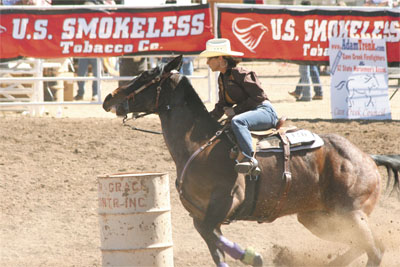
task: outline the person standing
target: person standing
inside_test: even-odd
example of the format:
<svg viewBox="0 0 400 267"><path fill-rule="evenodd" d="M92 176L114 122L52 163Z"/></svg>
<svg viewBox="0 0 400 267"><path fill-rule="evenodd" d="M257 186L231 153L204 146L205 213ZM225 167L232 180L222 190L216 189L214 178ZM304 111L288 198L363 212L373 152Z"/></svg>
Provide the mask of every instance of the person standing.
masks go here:
<svg viewBox="0 0 400 267"><path fill-rule="evenodd" d="M79 58L78 61L78 68L77 73L79 77L83 77L88 75L89 65L91 65L93 76L96 77L98 76L97 65L97 59L95 58ZM85 91L85 81L78 81L78 90L77 94L74 98L74 100L83 100L83 98ZM96 81L92 81L92 101L98 101L98 82Z"/></svg>
<svg viewBox="0 0 400 267"><path fill-rule="evenodd" d="M311 101L311 99L315 100L323 100L323 95L322 88L320 84L319 70L316 65L299 65L300 80L299 81L300 85L297 85L295 91L288 93L296 98L296 101ZM312 81L314 88L315 95L311 98L311 93L310 80ZM307 0L303 0L300 5L311 5L311 1Z"/></svg>
<svg viewBox="0 0 400 267"><path fill-rule="evenodd" d="M193 57L184 57L182 63L183 61L180 71L181 74L186 75L188 76L193 75L194 68L193 63Z"/></svg>
<svg viewBox="0 0 400 267"><path fill-rule="evenodd" d="M319 100L323 100L323 93L322 88L320 82L319 71L317 65L300 65L299 70L300 76L299 83L296 87L295 91L291 92L287 92L291 95L295 97L297 101L304 101ZM310 81L312 82L314 90L314 95L311 99L311 90Z"/></svg>
<svg viewBox="0 0 400 267"><path fill-rule="evenodd" d="M97 60L96 58L79 58L78 61L78 68L77 73L79 77L87 76L89 67L89 65L91 66L93 75L94 77L98 77L98 73L97 68L98 67ZM86 0L83 5L104 5L102 4L111 5L115 5L115 2L111 0ZM74 98L74 100L83 100L83 98L85 91L85 81L78 81L78 90L77 94ZM96 102L99 100L98 93L98 81L93 81L92 84L92 96L91 100Z"/></svg>
<svg viewBox="0 0 400 267"><path fill-rule="evenodd" d="M258 163L254 156L255 152L252 146L252 140L250 130L266 130L276 126L278 122L277 114L261 85L259 80L254 72L237 66L240 61L237 57L243 56L243 52L231 51L230 40L223 38L208 40L206 44L206 50L201 53L199 57L206 57L208 65L212 71L220 73L218 78L219 92L219 100L210 114L213 118L217 120L225 114L231 119L231 126L238 143L238 145L244 157L244 159L236 164L235 169L238 173L257 175L261 172Z"/></svg>
<svg viewBox="0 0 400 267"><path fill-rule="evenodd" d="M122 76L136 76L138 75L145 70L146 70L146 67L147 61L145 57L120 57L119 60L119 75ZM127 81L123 81L122 80L118 81L118 83L119 87L127 83Z"/></svg>

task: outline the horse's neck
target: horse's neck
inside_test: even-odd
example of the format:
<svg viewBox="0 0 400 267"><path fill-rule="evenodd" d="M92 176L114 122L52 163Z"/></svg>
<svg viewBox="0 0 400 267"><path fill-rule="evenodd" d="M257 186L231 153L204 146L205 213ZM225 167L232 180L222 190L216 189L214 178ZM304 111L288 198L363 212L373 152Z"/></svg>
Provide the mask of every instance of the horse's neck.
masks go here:
<svg viewBox="0 0 400 267"><path fill-rule="evenodd" d="M165 141L168 148L174 161L177 166L178 170L184 167L183 166L193 153L213 136L217 130L217 129L211 119L206 117L197 117L193 114L191 109L187 105L183 105L175 108L167 112L160 114L160 118Z"/></svg>

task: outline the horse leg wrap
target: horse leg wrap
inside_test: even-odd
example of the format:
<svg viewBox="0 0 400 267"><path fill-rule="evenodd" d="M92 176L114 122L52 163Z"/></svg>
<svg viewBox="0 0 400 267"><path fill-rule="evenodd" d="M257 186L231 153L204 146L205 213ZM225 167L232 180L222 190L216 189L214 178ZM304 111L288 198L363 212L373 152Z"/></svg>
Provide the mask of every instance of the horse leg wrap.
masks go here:
<svg viewBox="0 0 400 267"><path fill-rule="evenodd" d="M248 265L257 266L262 266L262 264L263 264L261 255L260 255L252 248L250 247L245 249L245 253L244 254L243 259L241 259L241 262Z"/></svg>
<svg viewBox="0 0 400 267"><path fill-rule="evenodd" d="M228 240L228 239L222 236L220 236L218 241L216 243L217 247L225 252L233 258L237 260L238 259L242 259L245 253L245 251L237 244Z"/></svg>

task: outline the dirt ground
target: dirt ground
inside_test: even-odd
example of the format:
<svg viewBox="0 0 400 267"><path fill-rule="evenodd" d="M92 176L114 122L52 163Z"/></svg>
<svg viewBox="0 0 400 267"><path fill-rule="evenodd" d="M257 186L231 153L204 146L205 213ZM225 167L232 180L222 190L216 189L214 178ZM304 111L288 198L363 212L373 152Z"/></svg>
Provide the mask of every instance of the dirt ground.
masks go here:
<svg viewBox="0 0 400 267"><path fill-rule="evenodd" d="M54 107L49 107L49 116L31 117L6 113L0 119L0 266L101 266L100 233L97 211L97 176L121 172L168 172L170 179L171 209L175 266L214 266L207 247L194 228L190 217L181 204L174 186L176 176L174 164L161 136L135 131L123 126L121 119L107 114L98 106L63 106L64 114L63 118L55 118ZM324 241L314 236L298 223L295 216L287 216L270 223L236 222L222 228L226 237L244 247L253 246L263 257L267 266L324 266L337 255L347 250L344 245ZM400 123L398 119L391 121L331 121L317 108L326 109L327 100L307 106L295 102L287 94L287 90L271 93L280 113L290 113L288 123L320 133L336 133L344 136L369 154L400 154ZM400 201L394 196L388 196L385 187L387 174L384 168L380 168L382 176L382 196L370 219L370 225L387 248L381 266L400 266ZM152 116L134 122L136 127L152 130L161 130L158 117ZM363 266L367 262L364 254L350 266ZM243 265L228 258L228 264L235 267Z"/></svg>

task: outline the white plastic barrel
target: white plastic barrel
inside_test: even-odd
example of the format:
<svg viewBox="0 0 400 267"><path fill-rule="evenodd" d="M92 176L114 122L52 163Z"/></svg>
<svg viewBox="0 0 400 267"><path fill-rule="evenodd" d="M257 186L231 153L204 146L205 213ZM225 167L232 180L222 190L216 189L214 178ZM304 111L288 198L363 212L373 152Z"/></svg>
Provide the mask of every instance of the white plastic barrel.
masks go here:
<svg viewBox="0 0 400 267"><path fill-rule="evenodd" d="M167 173L125 173L98 177L99 215L101 240L102 262L103 266L173 266L172 232L171 228L169 178Z"/></svg>

